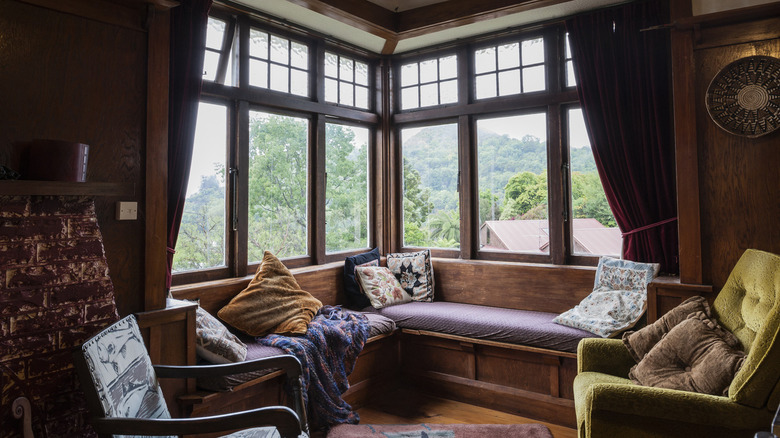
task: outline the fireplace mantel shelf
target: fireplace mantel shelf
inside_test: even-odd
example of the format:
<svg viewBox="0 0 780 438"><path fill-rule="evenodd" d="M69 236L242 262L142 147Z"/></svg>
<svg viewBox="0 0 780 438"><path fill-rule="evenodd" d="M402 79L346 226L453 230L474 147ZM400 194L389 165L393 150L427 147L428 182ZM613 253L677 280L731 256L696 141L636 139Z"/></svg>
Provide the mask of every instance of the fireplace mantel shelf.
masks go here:
<svg viewBox="0 0 780 438"><path fill-rule="evenodd" d="M135 192L134 184L130 183L94 182L74 182L42 181L6 180L0 182L0 196L6 196L13 195L17 196L38 195L65 196L133 196Z"/></svg>

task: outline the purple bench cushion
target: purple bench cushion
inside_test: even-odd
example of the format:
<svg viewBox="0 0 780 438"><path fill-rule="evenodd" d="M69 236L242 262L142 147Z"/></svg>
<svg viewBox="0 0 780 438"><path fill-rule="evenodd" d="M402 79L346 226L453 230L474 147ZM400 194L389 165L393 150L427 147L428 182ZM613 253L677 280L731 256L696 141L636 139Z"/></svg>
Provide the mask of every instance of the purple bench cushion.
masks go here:
<svg viewBox="0 0 780 438"><path fill-rule="evenodd" d="M598 336L586 331L561 325L551 322L558 314L534 311L518 310L467 304L444 302L411 302L375 310L380 314L394 320L399 328L404 328L429 331L478 339L502 342L575 353L580 339Z"/></svg>
<svg viewBox="0 0 780 438"><path fill-rule="evenodd" d="M197 379L197 386L203 389L213 391L229 391L235 386L256 379L272 372L274 370L269 369L267 370L260 370L247 373L209 378L203 378ZM277 347L260 345L253 338L244 334L238 334L239 338L246 344L247 350L246 361L279 355L287 354L285 351ZM389 333L397 328L393 320L376 313L364 313L368 320L370 327L369 338L377 336L385 333Z"/></svg>

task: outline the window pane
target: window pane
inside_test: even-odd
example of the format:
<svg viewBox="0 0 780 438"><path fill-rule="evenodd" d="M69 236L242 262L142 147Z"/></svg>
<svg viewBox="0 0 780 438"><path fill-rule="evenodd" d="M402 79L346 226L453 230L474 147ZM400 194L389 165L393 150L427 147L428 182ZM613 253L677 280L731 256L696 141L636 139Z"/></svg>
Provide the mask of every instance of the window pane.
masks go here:
<svg viewBox="0 0 780 438"><path fill-rule="evenodd" d="M475 52L475 72L477 74L496 70L495 48L491 47L490 48L480 49Z"/></svg>
<svg viewBox="0 0 780 438"><path fill-rule="evenodd" d="M457 84L457 80L451 80L449 81L445 81L440 83L440 96L441 104L455 103L458 101Z"/></svg>
<svg viewBox="0 0 780 438"><path fill-rule="evenodd" d="M291 69L290 73L291 75L291 86L290 93L301 96L308 96L308 87L309 83L308 78L308 74L307 72L295 69Z"/></svg>
<svg viewBox="0 0 780 438"><path fill-rule="evenodd" d="M353 61L350 59L341 57L339 64L339 78L344 81L354 82L353 65Z"/></svg>
<svg viewBox="0 0 780 438"><path fill-rule="evenodd" d="M268 63L264 61L260 61L252 59L250 61L249 81L250 85L259 87L264 88L268 88Z"/></svg>
<svg viewBox="0 0 780 438"><path fill-rule="evenodd" d="M224 37L226 27L226 23L222 20L216 19L209 16L208 21L207 35L206 42L206 47L213 49L221 50L222 44Z"/></svg>
<svg viewBox="0 0 780 438"><path fill-rule="evenodd" d="M549 232L547 198L547 131L546 113L477 120L478 146L479 231L481 249L542 254L549 253Z"/></svg>
<svg viewBox="0 0 780 438"><path fill-rule="evenodd" d="M438 105L438 86L436 83L424 85L420 87L420 105L421 107Z"/></svg>
<svg viewBox="0 0 780 438"><path fill-rule="evenodd" d="M503 96L521 93L521 87L520 72L518 68L514 70L505 71L498 73L498 80L499 84L498 95Z"/></svg>
<svg viewBox="0 0 780 438"><path fill-rule="evenodd" d="M448 248L459 248L460 238L459 196L457 187L458 169L458 152L457 123L421 128L407 128L401 130L403 162L403 210L404 246Z"/></svg>
<svg viewBox="0 0 780 438"><path fill-rule="evenodd" d="M268 60L268 34L255 29L250 29L250 56L259 58Z"/></svg>
<svg viewBox="0 0 780 438"><path fill-rule="evenodd" d="M572 197L571 201L573 217L573 252L579 254L609 255L619 257L621 253L622 243L621 234L607 201L595 164L581 109L569 109L568 114L568 135L570 148L571 190Z"/></svg>
<svg viewBox="0 0 780 438"><path fill-rule="evenodd" d="M225 266L225 235L226 231L225 186L225 166L227 154L227 112L224 106L200 103L197 118L192 160L185 204L173 262L173 271L176 272Z"/></svg>
<svg viewBox="0 0 780 438"><path fill-rule="evenodd" d="M403 65L401 69L401 85L405 87L406 86L413 85L418 83L418 66L416 62L411 64Z"/></svg>
<svg viewBox="0 0 780 438"><path fill-rule="evenodd" d="M368 84L368 64L356 61L355 64L355 81L357 84L367 86Z"/></svg>
<svg viewBox="0 0 780 438"><path fill-rule="evenodd" d="M496 74L487 74L487 75L476 76L476 98L478 99L496 97Z"/></svg>
<svg viewBox="0 0 780 438"><path fill-rule="evenodd" d="M368 247L368 146L369 130L365 128L347 126L327 123L326 128L326 173L327 177L326 192L326 252L334 252Z"/></svg>
<svg viewBox="0 0 780 438"><path fill-rule="evenodd" d="M291 42L290 65L304 70L308 70L308 46L295 42Z"/></svg>
<svg viewBox="0 0 780 438"><path fill-rule="evenodd" d="M203 78L204 80L213 81L216 79L216 75L220 56L219 53L206 50L204 55Z"/></svg>
<svg viewBox="0 0 780 438"><path fill-rule="evenodd" d="M498 69L506 69L515 68L520 66L520 52L518 43L513 43L509 44L498 46Z"/></svg>
<svg viewBox="0 0 780 438"><path fill-rule="evenodd" d="M420 83L426 83L435 81L438 79L437 62L436 58L431 60L427 60L420 63Z"/></svg>
<svg viewBox="0 0 780 438"><path fill-rule="evenodd" d="M546 86L545 75L545 70L543 65L540 66L527 68L523 69L523 92L532 92L545 90Z"/></svg>
<svg viewBox="0 0 780 438"><path fill-rule="evenodd" d="M409 109L418 108L419 104L418 87L409 87L407 88L403 88L401 92L401 99L402 109Z"/></svg>
<svg viewBox="0 0 780 438"><path fill-rule="evenodd" d="M367 109L369 108L368 97L368 88L360 86L355 86L355 106L360 108Z"/></svg>
<svg viewBox="0 0 780 438"><path fill-rule="evenodd" d="M334 54L326 52L325 55L325 75L329 77L338 78L338 71L337 66L338 60L338 56Z"/></svg>
<svg viewBox="0 0 780 438"><path fill-rule="evenodd" d="M353 85L349 83L345 82L340 82L340 90L339 103L345 105L354 106Z"/></svg>
<svg viewBox="0 0 780 438"><path fill-rule="evenodd" d="M270 88L275 91L288 92L289 90L289 78L288 76L289 68L273 64L271 64L270 79Z"/></svg>
<svg viewBox="0 0 780 438"><path fill-rule="evenodd" d="M282 64L289 65L288 53L289 51L289 41L285 39L272 35L271 36L271 60Z"/></svg>
<svg viewBox="0 0 780 438"><path fill-rule="evenodd" d="M457 56L451 56L443 57L439 59L439 66L440 70L439 74L441 80L455 78L457 77Z"/></svg>
<svg viewBox="0 0 780 438"><path fill-rule="evenodd" d="M568 87L572 87L577 85L572 61L566 61L566 86Z"/></svg>
<svg viewBox="0 0 780 438"><path fill-rule="evenodd" d="M308 255L307 243L308 131L309 120L254 111L249 112L249 167L247 171L249 180L248 199L248 259L250 263L260 261L266 249L281 258Z"/></svg>
<svg viewBox="0 0 780 438"><path fill-rule="evenodd" d="M325 79L325 99L327 102L338 103L338 84L336 80L330 79Z"/></svg>
<svg viewBox="0 0 780 438"><path fill-rule="evenodd" d="M530 40L526 40L522 42L522 57L523 65L529 65L533 64L544 63L544 41L542 37Z"/></svg>

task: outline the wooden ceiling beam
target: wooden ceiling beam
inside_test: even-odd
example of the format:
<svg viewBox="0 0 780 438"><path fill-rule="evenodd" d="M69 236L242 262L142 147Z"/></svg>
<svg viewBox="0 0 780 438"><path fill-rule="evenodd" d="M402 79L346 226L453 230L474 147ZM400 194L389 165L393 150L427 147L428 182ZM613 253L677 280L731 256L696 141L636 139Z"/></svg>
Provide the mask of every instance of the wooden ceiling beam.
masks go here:
<svg viewBox="0 0 780 438"><path fill-rule="evenodd" d="M395 13L373 3L363 0L286 0L323 15L385 39L397 39L396 22L397 17Z"/></svg>
<svg viewBox="0 0 780 438"><path fill-rule="evenodd" d="M430 5L398 13L398 20L397 32L399 39L404 39L464 25L497 18L507 15L562 3L568 0L482 0L478 1L468 0L450 0L445 2Z"/></svg>

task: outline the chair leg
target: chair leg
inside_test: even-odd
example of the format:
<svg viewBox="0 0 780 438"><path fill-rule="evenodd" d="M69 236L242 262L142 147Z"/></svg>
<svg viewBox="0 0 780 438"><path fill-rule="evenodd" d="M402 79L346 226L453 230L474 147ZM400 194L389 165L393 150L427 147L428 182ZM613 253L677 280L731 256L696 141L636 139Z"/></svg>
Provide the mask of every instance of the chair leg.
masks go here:
<svg viewBox="0 0 780 438"><path fill-rule="evenodd" d="M298 414L303 432L307 435L309 434L307 415L306 408L304 401L302 376L298 376L297 378L290 378L289 383L292 389L293 407L296 413Z"/></svg>

